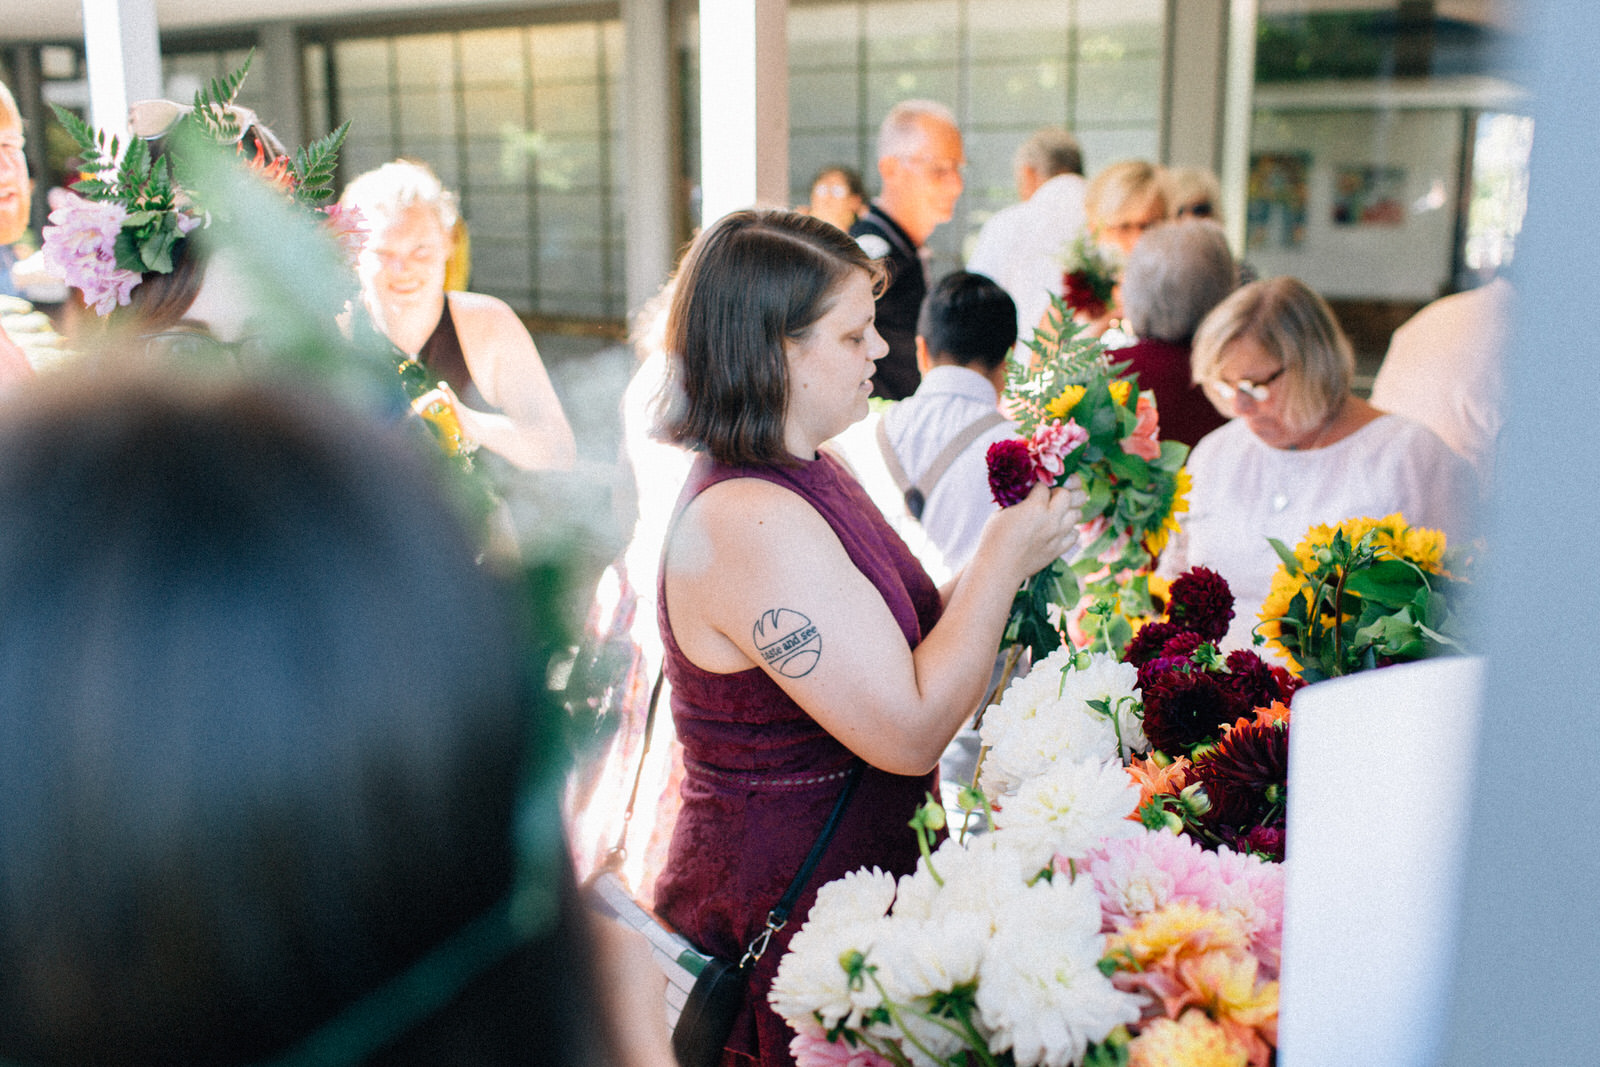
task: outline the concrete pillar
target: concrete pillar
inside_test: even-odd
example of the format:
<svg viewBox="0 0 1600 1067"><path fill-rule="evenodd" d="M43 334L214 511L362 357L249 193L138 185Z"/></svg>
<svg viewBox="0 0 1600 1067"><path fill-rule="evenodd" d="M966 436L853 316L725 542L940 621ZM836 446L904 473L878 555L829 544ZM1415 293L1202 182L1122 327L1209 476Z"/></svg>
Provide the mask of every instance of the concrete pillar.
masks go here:
<svg viewBox="0 0 1600 1067"><path fill-rule="evenodd" d="M677 241L675 218L679 178L675 164L675 102L669 0L623 0L626 66L625 132L627 169L625 267L627 308L634 311L658 291L672 270Z"/></svg>
<svg viewBox="0 0 1600 1067"><path fill-rule="evenodd" d="M787 0L700 0L700 29L702 225L731 211L759 204L782 206L788 199L788 143Z"/></svg>
<svg viewBox="0 0 1600 1067"><path fill-rule="evenodd" d="M82 6L90 96L90 121L93 126L120 133L125 129L128 107L131 102L161 96L160 51L155 0L83 0Z"/></svg>
<svg viewBox="0 0 1600 1067"><path fill-rule="evenodd" d="M1223 209L1229 240L1235 250L1243 250L1245 238L1250 139L1254 108L1255 46L1258 11L1257 0L1228 0L1226 61L1224 80L1221 144L1221 157L1217 167L1223 192Z"/></svg>
<svg viewBox="0 0 1600 1067"><path fill-rule="evenodd" d="M1169 60L1164 95L1161 159L1169 165L1177 167L1202 167L1220 172L1227 56L1229 0L1168 0L1166 26Z"/></svg>
<svg viewBox="0 0 1600 1067"><path fill-rule="evenodd" d="M258 45L247 84L252 91L264 91L264 101L260 110L262 120L292 150L306 143L301 89L304 83L299 45L293 22L279 21L258 26Z"/></svg>

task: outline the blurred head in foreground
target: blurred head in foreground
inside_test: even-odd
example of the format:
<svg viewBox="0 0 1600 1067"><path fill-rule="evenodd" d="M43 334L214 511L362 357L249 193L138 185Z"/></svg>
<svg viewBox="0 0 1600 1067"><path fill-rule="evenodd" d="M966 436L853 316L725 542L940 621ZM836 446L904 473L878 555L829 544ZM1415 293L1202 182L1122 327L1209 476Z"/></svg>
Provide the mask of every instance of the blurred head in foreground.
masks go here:
<svg viewBox="0 0 1600 1067"><path fill-rule="evenodd" d="M0 829L0 1060L15 1064L256 1064L333 1033L328 1021L362 1003L378 1021L340 1062L369 1064L602 1062L581 941L566 903L541 923L504 922L517 868L513 825L525 752L524 665L513 603L501 581L475 563L471 539L401 430L368 424L318 397L251 383L96 378L89 389L63 375L16 394L0 423L0 510ZM427 956L449 958L459 975L426 981L422 1005L406 1005L391 987Z"/></svg>

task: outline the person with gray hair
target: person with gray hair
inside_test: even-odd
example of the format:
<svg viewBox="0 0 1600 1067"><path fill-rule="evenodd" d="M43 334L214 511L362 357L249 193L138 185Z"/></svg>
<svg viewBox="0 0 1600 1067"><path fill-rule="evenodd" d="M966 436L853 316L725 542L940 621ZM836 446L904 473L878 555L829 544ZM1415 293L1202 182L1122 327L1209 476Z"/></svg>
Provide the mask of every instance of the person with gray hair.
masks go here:
<svg viewBox="0 0 1600 1067"><path fill-rule="evenodd" d="M1200 441L1186 463L1192 482L1189 514L1161 557L1160 572L1170 578L1195 565L1210 567L1227 580L1235 596L1235 616L1221 647L1224 652L1246 647L1280 562L1268 538L1296 545L1311 526L1400 512L1409 525L1443 530L1452 541L1470 530L1474 491L1469 466L1430 430L1406 418L1384 412L1350 391L1355 365L1350 343L1324 300L1297 278L1279 277L1242 286L1209 313L1194 334L1192 374L1229 422Z"/></svg>
<svg viewBox="0 0 1600 1067"><path fill-rule="evenodd" d="M1192 379L1189 348L1196 329L1207 314L1227 297L1237 283L1237 268L1221 227L1210 221L1196 220L1156 225L1141 238L1129 258L1122 279L1122 301L1127 322L1138 339L1133 345L1114 351L1114 360L1130 362L1141 388L1155 393L1163 438L1177 440L1191 447L1226 421Z"/></svg>
<svg viewBox="0 0 1600 1067"><path fill-rule="evenodd" d="M873 395L899 400L914 392L920 380L915 347L917 317L928 287L922 248L936 228L951 218L963 189L964 148L954 115L946 106L930 100L910 100L894 105L879 127L877 163L882 189L849 231L870 258L882 261L890 280L877 299L876 328L889 346L889 354L879 361L873 377Z"/></svg>
<svg viewBox="0 0 1600 1067"><path fill-rule="evenodd" d="M1072 243L1078 239L1085 226L1084 200L1086 191L1080 146L1074 137L1064 129L1049 126L1036 131L1019 147L1014 160L1014 177L1020 202L998 211L981 227L967 265L970 271L991 277L1011 296L1017 307L1019 339L1028 339L1046 312L1051 296L1060 292L1064 258Z"/></svg>

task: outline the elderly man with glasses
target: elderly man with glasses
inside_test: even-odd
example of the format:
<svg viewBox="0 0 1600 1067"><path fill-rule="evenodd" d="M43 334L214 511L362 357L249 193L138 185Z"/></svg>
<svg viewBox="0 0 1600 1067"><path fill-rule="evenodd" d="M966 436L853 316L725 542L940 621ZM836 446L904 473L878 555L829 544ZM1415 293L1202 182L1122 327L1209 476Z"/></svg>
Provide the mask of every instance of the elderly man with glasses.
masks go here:
<svg viewBox="0 0 1600 1067"><path fill-rule="evenodd" d="M31 206L31 182L24 150L24 139L21 116L14 99L5 85L0 82L0 247L8 247L22 237L28 226ZM0 295L0 389L33 376L32 365L23 350L6 332L7 324L14 329L22 328L38 315L27 302L13 295ZM5 262L4 269L9 275L10 263Z"/></svg>
<svg viewBox="0 0 1600 1067"><path fill-rule="evenodd" d="M878 136L878 167L882 189L850 231L869 257L884 261L890 278L877 299L876 328L890 347L888 355L878 361L873 380L873 395L899 400L914 392L920 380L915 347L917 317L928 288L922 247L939 225L950 220L963 189L964 149L953 113L943 105L927 100L909 100L894 106L883 121Z"/></svg>

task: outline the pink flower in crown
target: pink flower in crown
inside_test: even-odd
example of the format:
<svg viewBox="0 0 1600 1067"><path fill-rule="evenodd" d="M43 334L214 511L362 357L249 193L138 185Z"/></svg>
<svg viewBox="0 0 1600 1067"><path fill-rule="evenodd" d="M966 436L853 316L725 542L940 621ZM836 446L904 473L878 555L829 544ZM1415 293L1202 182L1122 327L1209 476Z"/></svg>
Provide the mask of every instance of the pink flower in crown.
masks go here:
<svg viewBox="0 0 1600 1067"><path fill-rule="evenodd" d="M1161 448L1157 438L1158 428L1158 416L1155 402L1150 392L1143 392L1138 398L1136 406L1136 426L1132 433L1121 441L1121 445L1125 452L1152 462L1160 458Z"/></svg>
<svg viewBox="0 0 1600 1067"><path fill-rule="evenodd" d="M46 265L57 273L65 283L81 291L85 303L102 316L108 315L116 306L128 304L131 291L142 279L141 274L117 267L114 244L129 213L120 203L92 201L71 193L51 199L55 206L49 217L51 225L44 227L42 251Z"/></svg>
<svg viewBox="0 0 1600 1067"><path fill-rule="evenodd" d="M340 247L350 265L354 266L363 248L368 230L367 224L359 208L353 205L334 203L321 209L325 224Z"/></svg>
<svg viewBox="0 0 1600 1067"><path fill-rule="evenodd" d="M1065 457L1085 443L1089 437L1089 432L1070 419L1064 423L1053 421L1042 423L1035 431L1028 445L1039 480L1050 484L1062 474L1065 468Z"/></svg>

